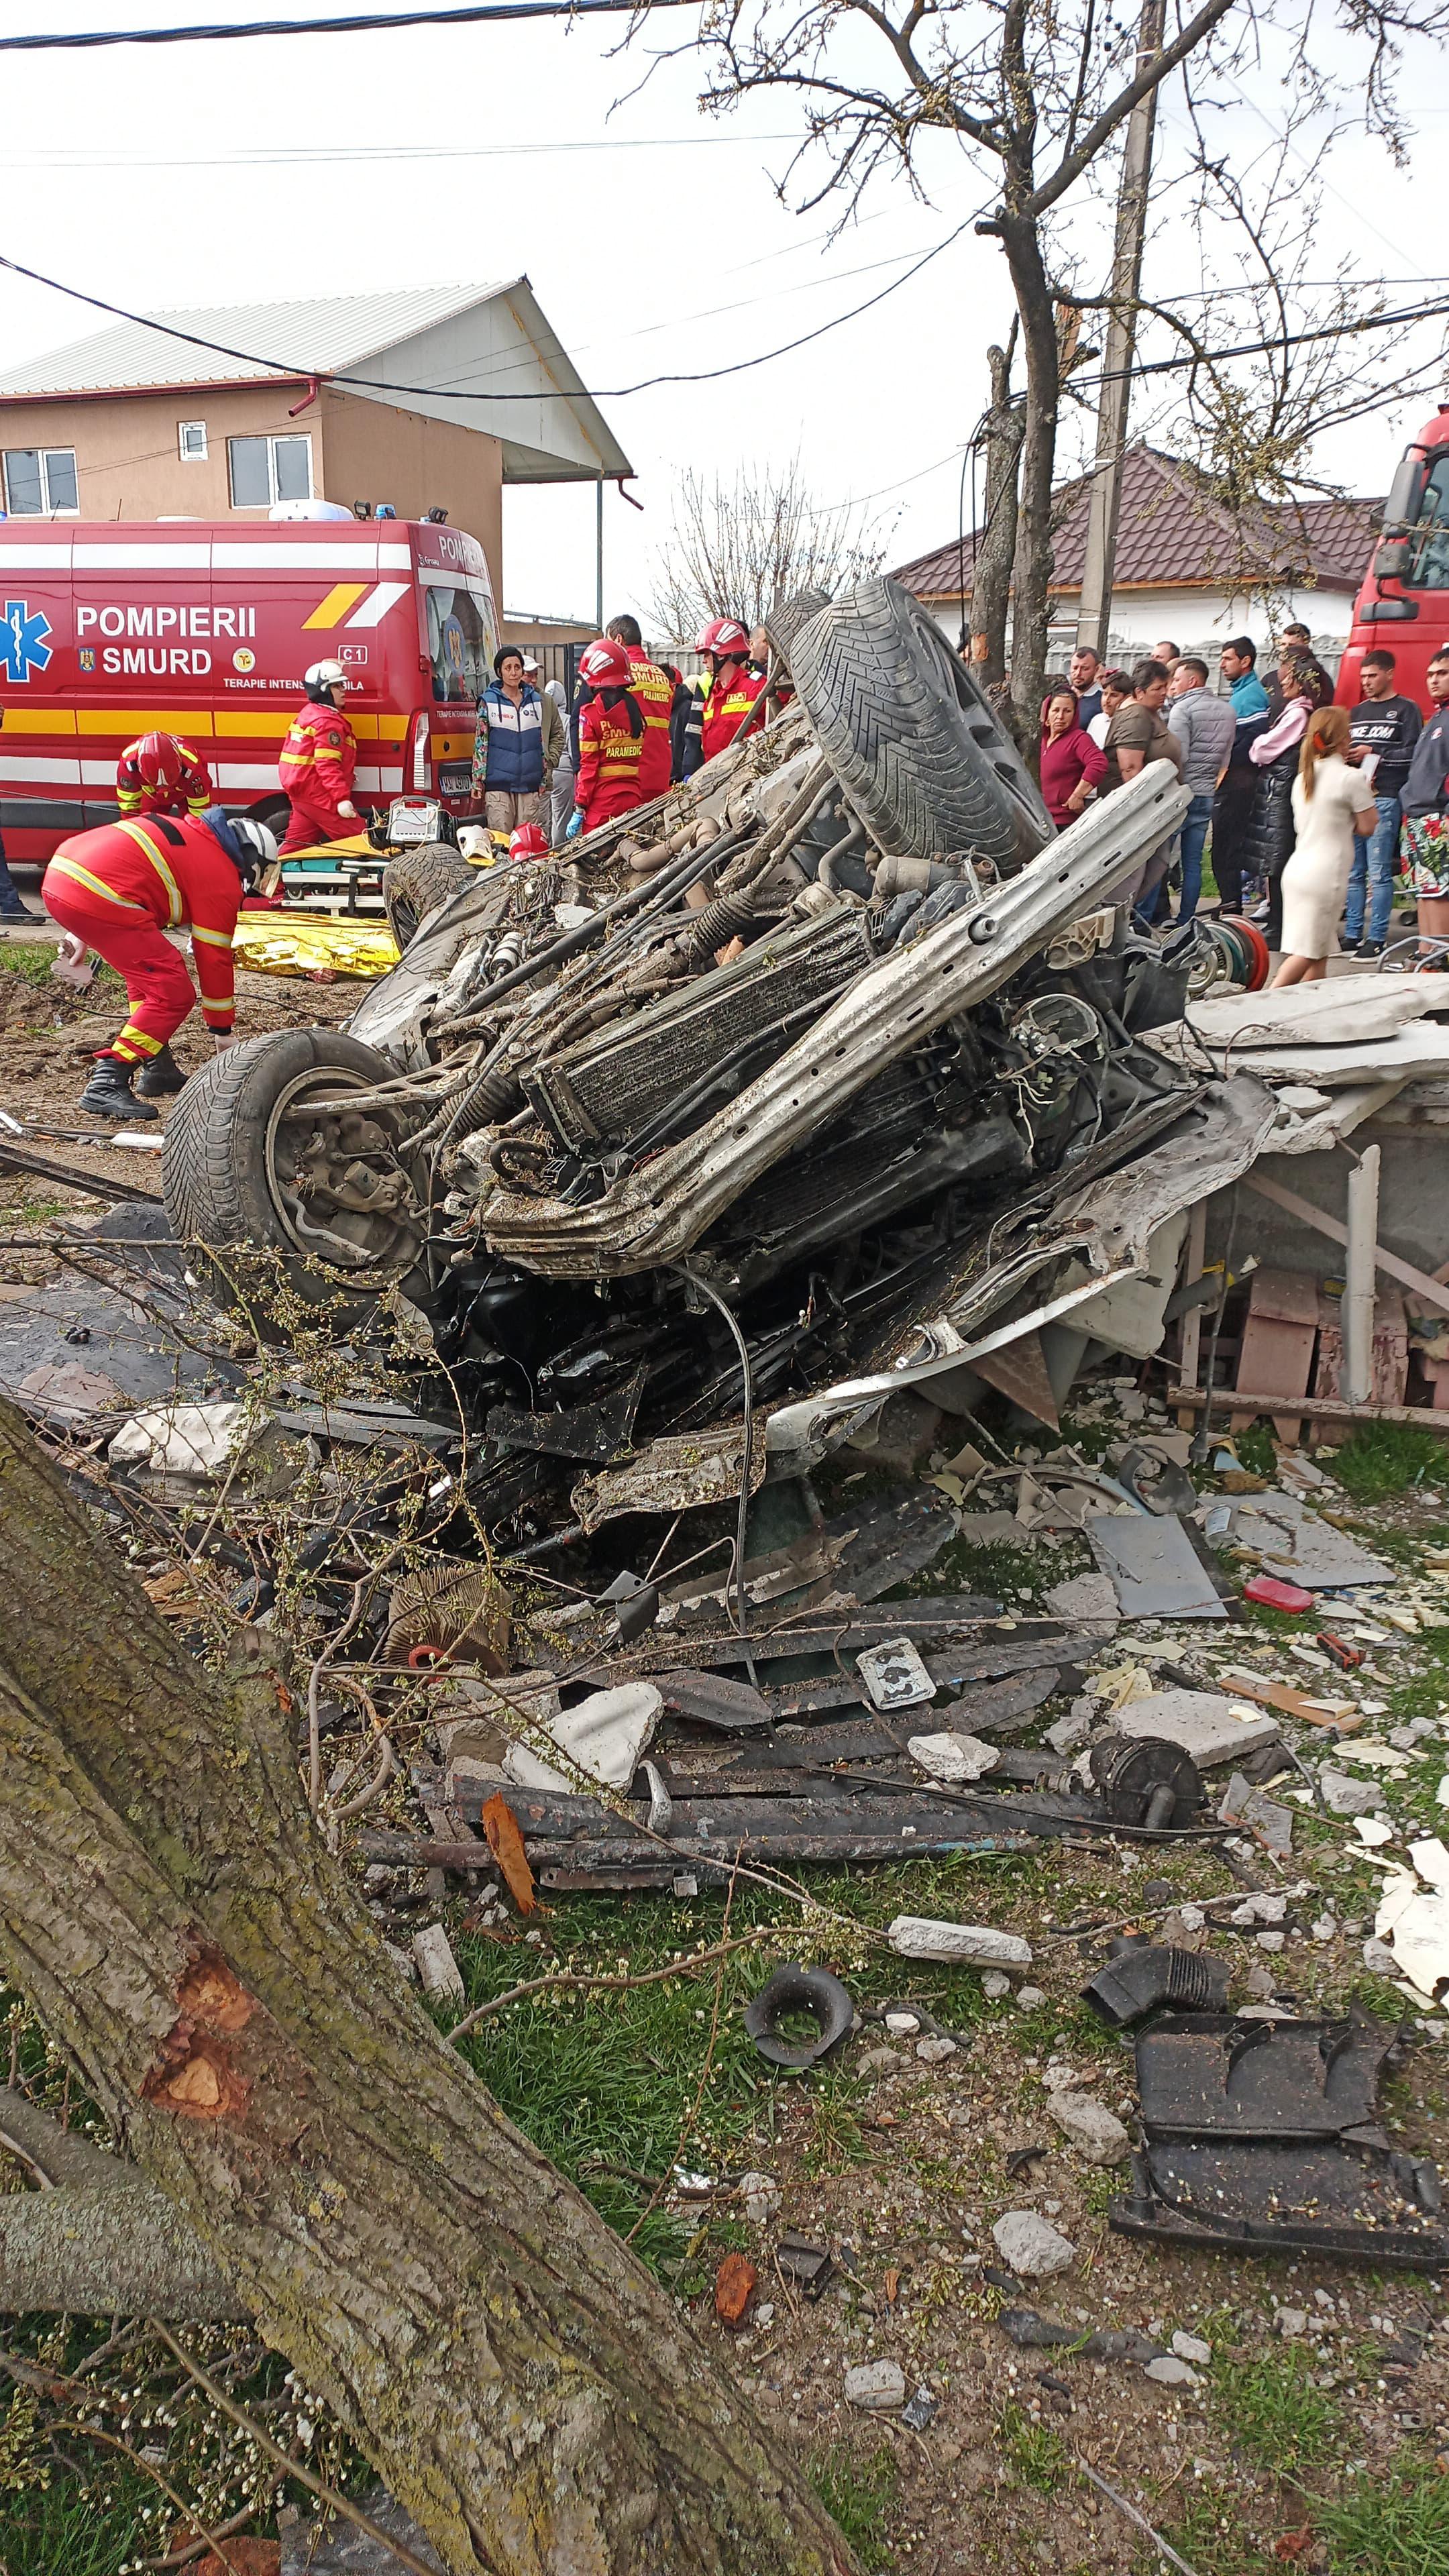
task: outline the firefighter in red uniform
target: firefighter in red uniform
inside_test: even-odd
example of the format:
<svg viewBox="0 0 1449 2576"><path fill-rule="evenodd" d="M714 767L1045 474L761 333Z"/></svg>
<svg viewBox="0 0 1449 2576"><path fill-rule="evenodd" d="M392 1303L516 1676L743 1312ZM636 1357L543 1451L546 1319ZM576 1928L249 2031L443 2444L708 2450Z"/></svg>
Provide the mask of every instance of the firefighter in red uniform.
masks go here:
<svg viewBox="0 0 1449 2576"><path fill-rule="evenodd" d="M187 1078L170 1054L169 1040L189 1015L197 999L184 961L163 933L190 927L204 1018L219 1049L231 1044L235 1012L232 942L244 888L278 855L275 837L266 826L213 807L202 817L151 816L87 830L62 843L48 864L41 891L48 910L64 931L73 963L91 948L125 980L130 1014L119 1035L99 1053L79 1106L87 1113L114 1120L155 1119L150 1099L179 1091Z"/></svg>
<svg viewBox="0 0 1449 2576"><path fill-rule="evenodd" d="M606 638L622 645L631 664L631 686L639 704L646 728L640 766L641 801L647 802L666 792L674 777L672 733L676 699L687 696L679 672L671 665L656 663L645 650L638 620L627 615L615 618L606 629Z"/></svg>
<svg viewBox="0 0 1449 2576"><path fill-rule="evenodd" d="M766 686L765 676L749 669L749 636L737 619L717 618L708 623L697 640L696 649L704 657L705 673L695 684L684 727L679 776L686 778L731 745L752 714Z"/></svg>
<svg viewBox="0 0 1449 2576"><path fill-rule="evenodd" d="M338 659L327 659L312 666L305 675L306 700L294 717L282 747L279 766L280 782L291 803L291 818L281 846L282 857L300 848L347 837L358 829L361 819L351 797L358 747L344 708L346 673Z"/></svg>
<svg viewBox="0 0 1449 2576"><path fill-rule="evenodd" d="M579 682L592 693L581 709L578 725L579 753L575 784L576 809L566 834L567 840L636 809L645 799L640 780L647 724L632 685L632 667L625 647L606 637L585 648L578 665Z"/></svg>
<svg viewBox="0 0 1449 2576"><path fill-rule="evenodd" d="M216 801L206 765L189 744L166 732L153 731L137 739L121 754L116 773L117 802L122 820L150 814L201 815Z"/></svg>

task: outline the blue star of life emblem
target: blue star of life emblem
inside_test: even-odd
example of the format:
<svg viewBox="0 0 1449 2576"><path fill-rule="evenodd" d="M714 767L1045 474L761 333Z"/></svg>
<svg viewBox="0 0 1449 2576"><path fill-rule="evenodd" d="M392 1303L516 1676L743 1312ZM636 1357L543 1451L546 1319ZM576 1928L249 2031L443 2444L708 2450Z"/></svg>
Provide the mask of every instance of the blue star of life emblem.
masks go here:
<svg viewBox="0 0 1449 2576"><path fill-rule="evenodd" d="M54 630L42 612L30 610L28 601L6 601L0 631L0 668L12 683L27 683L34 671L45 671L53 656L47 639Z"/></svg>

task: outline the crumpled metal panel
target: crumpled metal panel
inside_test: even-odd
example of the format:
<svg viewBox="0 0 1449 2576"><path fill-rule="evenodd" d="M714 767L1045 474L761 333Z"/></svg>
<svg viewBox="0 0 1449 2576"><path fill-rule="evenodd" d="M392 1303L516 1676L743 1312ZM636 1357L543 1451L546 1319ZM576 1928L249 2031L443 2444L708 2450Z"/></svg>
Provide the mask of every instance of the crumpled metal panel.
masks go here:
<svg viewBox="0 0 1449 2576"><path fill-rule="evenodd" d="M774 1409L764 1435L774 1460L797 1452L801 1466L821 1455L832 1439L868 1419L891 1395L1039 1329L1147 1264L1153 1235L1167 1219L1241 1177L1261 1152L1276 1115L1272 1092L1250 1075L1206 1092L1163 1141L1122 1169L1063 1200L1044 1219L1029 1206L993 1229L992 1240L1003 1247L998 1258L979 1269L974 1251L962 1261L963 1284L955 1296L949 1288L936 1315L913 1324L876 1352L877 1368ZM1010 1321L991 1322L1015 1300Z"/></svg>
<svg viewBox="0 0 1449 2576"><path fill-rule="evenodd" d="M1090 808L1012 882L950 916L914 944L892 951L821 1016L810 1031L694 1134L637 1166L588 1205L499 1189L487 1202L483 1231L490 1249L548 1277L625 1276L683 1256L745 1188L886 1068L959 1013L977 1006L1173 832L1189 801L1169 762L1153 763L1104 804Z"/></svg>
<svg viewBox="0 0 1449 2576"><path fill-rule="evenodd" d="M584 1531L590 1534L609 1520L634 1512L669 1514L738 1498L745 1464L745 1435L742 1423L658 1439L622 1465L582 1479L572 1490L572 1507ZM752 1493L763 1483L766 1466L764 1444L754 1441L749 1485Z"/></svg>

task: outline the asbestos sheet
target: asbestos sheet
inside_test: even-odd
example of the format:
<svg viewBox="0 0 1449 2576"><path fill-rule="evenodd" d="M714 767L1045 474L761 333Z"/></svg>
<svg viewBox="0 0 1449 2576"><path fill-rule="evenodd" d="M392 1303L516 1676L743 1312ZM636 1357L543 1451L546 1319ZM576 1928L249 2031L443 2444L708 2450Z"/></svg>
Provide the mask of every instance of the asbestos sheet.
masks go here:
<svg viewBox="0 0 1449 2576"><path fill-rule="evenodd" d="M1239 1060L1243 1039L1254 1045L1315 1046L1364 1043L1394 1036L1398 1031L1433 1014L1449 1012L1449 973L1399 978L1358 975L1259 991L1210 994L1188 1003L1186 1025L1214 1045L1233 1043L1234 1061Z"/></svg>
<svg viewBox="0 0 1449 2576"><path fill-rule="evenodd" d="M1266 1494L1241 1499L1234 1534L1235 1544L1258 1555L1266 1571L1311 1590L1394 1582L1397 1571L1309 1509L1300 1497L1275 1489Z"/></svg>
<svg viewBox="0 0 1449 2576"><path fill-rule="evenodd" d="M1224 1620L1227 1614L1178 1516L1123 1516L1103 1514L1086 1522L1086 1535L1099 1569L1111 1579L1123 1618L1198 1618Z"/></svg>
<svg viewBox="0 0 1449 2576"><path fill-rule="evenodd" d="M1384 1037L1330 1045L1305 1042L1258 1043L1246 1032L1230 1046L1233 1072L1254 1074L1267 1081L1300 1083L1324 1090L1449 1073L1449 1028L1427 1018L1400 1027ZM1172 1061L1189 1066L1201 1063L1205 1040L1184 1023L1146 1033L1143 1041Z"/></svg>

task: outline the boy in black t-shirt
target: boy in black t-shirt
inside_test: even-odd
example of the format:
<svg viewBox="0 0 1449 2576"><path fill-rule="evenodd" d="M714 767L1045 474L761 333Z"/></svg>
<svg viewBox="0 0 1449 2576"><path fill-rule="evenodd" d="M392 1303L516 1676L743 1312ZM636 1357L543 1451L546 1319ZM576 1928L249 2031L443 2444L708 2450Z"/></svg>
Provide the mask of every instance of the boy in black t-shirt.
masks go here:
<svg viewBox="0 0 1449 2576"><path fill-rule="evenodd" d="M1344 948L1370 956L1381 955L1389 926L1404 786L1423 720L1415 702L1394 693L1395 657L1384 648L1366 652L1361 669L1362 701L1351 713L1347 761L1358 768L1373 760L1372 792L1380 821L1371 839L1355 836L1353 865L1347 892ZM1368 905L1367 938L1363 937L1366 898Z"/></svg>

